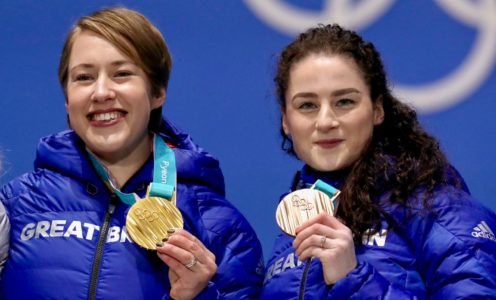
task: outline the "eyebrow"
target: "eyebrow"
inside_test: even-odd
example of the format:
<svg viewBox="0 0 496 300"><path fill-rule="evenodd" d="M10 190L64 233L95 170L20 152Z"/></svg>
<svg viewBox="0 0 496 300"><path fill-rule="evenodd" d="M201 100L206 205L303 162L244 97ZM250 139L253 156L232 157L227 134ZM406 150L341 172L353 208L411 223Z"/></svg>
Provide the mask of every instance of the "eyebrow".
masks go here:
<svg viewBox="0 0 496 300"><path fill-rule="evenodd" d="M127 64L137 65L135 63L129 60L119 60L115 61L112 61L110 65L114 67L117 67ZM91 68L95 65L94 64L86 63L81 63L71 68L69 71L71 71L77 68Z"/></svg>
<svg viewBox="0 0 496 300"><path fill-rule="evenodd" d="M358 94L362 93L358 90L354 88L344 88L346 89L342 89L334 91L330 94L332 95L330 96L337 97L344 95L354 93L358 93ZM314 97L317 95L315 93L309 92L301 92L296 94L291 98L294 99L298 97L309 98Z"/></svg>
<svg viewBox="0 0 496 300"><path fill-rule="evenodd" d="M345 88L347 89L343 89L335 91L330 95L335 96L340 96L353 93L357 93L360 94L360 91L354 88Z"/></svg>

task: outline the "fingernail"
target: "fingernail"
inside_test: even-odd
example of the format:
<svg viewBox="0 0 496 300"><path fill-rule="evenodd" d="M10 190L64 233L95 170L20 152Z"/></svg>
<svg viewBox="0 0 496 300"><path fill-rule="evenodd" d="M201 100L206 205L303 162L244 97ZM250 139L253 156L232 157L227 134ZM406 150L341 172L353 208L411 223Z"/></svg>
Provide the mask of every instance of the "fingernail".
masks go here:
<svg viewBox="0 0 496 300"><path fill-rule="evenodd" d="M162 242L157 242L156 245L157 247L161 247L165 244Z"/></svg>
<svg viewBox="0 0 496 300"><path fill-rule="evenodd" d="M168 241L168 237L166 237L162 239L162 242L167 242Z"/></svg>
<svg viewBox="0 0 496 300"><path fill-rule="evenodd" d="M175 229L168 229L167 232L169 234L173 234L175 231Z"/></svg>

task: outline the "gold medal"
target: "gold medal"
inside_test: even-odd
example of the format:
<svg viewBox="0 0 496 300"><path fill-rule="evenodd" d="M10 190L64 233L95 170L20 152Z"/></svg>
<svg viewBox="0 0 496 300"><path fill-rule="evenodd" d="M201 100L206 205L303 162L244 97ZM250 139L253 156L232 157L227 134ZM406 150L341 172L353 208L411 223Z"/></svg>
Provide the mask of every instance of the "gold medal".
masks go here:
<svg viewBox="0 0 496 300"><path fill-rule="evenodd" d="M285 196L278 205L276 212L276 220L278 225L281 229L283 231L289 235L294 236L296 235L295 229L304 222L318 215L319 213L324 212L328 213L329 215L333 215L335 208L332 199L325 193L316 189L302 189L293 192Z"/></svg>
<svg viewBox="0 0 496 300"><path fill-rule="evenodd" d="M168 235L167 230L177 228L183 228L183 221L182 216L175 204L175 192L170 200L158 197L147 197L134 203L129 210L126 220L126 228L132 240L142 247L151 250L155 250L157 243L161 243L163 238Z"/></svg>

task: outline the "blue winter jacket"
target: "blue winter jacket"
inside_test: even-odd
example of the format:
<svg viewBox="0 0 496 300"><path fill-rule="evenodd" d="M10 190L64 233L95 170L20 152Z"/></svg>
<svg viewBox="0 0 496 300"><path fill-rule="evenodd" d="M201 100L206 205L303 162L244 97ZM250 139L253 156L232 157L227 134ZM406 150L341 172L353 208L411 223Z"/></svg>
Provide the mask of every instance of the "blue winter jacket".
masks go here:
<svg viewBox="0 0 496 300"><path fill-rule="evenodd" d="M281 233L276 240L272 256L268 262L261 299L451 299L496 299L496 215L470 197L468 190L457 188L452 184L437 187L433 196L431 210L424 210L420 204L408 209L398 205L393 205L388 201L389 195L386 191L378 202L385 211L381 229L377 234L363 237L362 245L354 245L358 263L357 267L345 277L331 286L327 286L324 281L322 265L318 259L313 259L309 262L299 262L292 245L293 238ZM306 166L301 172L300 188L321 179L336 187L340 186L341 177L334 174L318 174ZM413 198L411 203L421 203ZM414 197L421 197L420 193Z"/></svg>
<svg viewBox="0 0 496 300"><path fill-rule="evenodd" d="M9 257L3 271L1 293L5 299L169 299L168 268L158 257L155 251L149 251L141 248L130 240L125 228L126 215L130 207L119 200L108 190L91 165L82 142L73 131L66 131L42 139L38 147L34 171L12 181L0 190L0 198L7 210L11 225ZM215 254L218 272L197 299L252 299L258 297L263 278L263 261L261 247L256 235L246 220L224 197L224 184L218 161L193 143L188 135L180 132L167 122L161 133L167 143L171 144L175 153L177 168L177 205L184 218L184 228L200 239L210 251ZM153 157L121 188L123 192L144 195L153 175Z"/></svg>

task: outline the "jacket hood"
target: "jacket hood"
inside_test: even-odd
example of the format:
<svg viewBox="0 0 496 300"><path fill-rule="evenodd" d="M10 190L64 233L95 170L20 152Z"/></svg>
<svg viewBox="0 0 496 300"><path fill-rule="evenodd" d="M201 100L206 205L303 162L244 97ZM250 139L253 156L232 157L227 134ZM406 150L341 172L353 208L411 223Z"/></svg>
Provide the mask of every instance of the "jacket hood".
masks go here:
<svg viewBox="0 0 496 300"><path fill-rule="evenodd" d="M164 119L160 128L158 134L163 137L166 143L172 146L176 157L177 179L183 182L191 182L202 183L222 195L225 195L224 181L222 173L220 169L218 160L193 142L190 136L176 127L169 121ZM80 137L72 130L66 130L61 132L48 136L42 138L38 144L36 156L34 164L35 170L41 169L45 169L60 173L70 177L76 178L82 181L87 181L95 177L96 173L93 168L86 153L84 143Z"/></svg>

